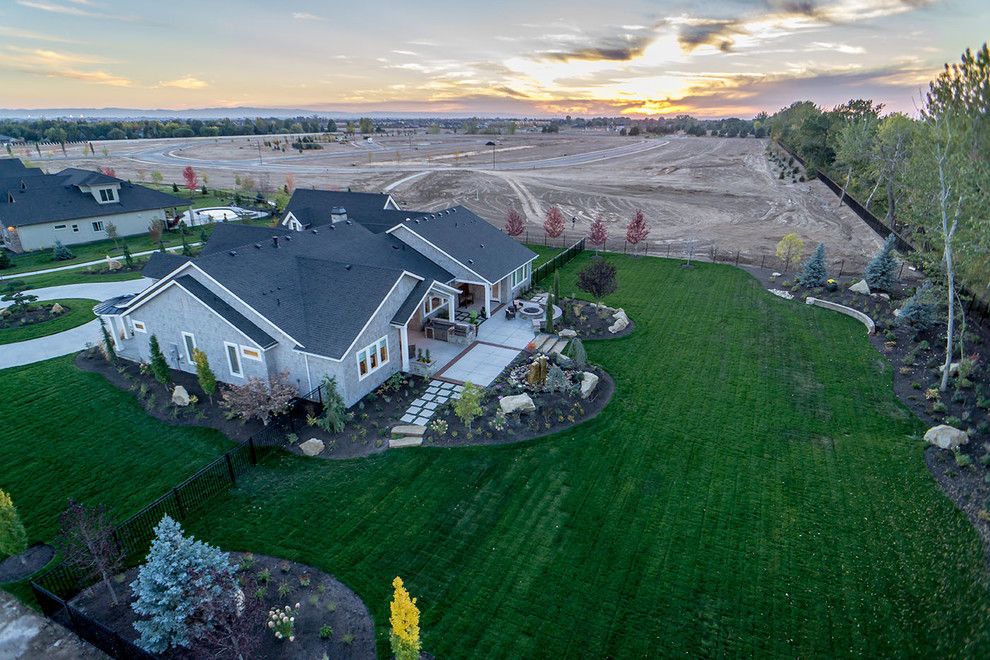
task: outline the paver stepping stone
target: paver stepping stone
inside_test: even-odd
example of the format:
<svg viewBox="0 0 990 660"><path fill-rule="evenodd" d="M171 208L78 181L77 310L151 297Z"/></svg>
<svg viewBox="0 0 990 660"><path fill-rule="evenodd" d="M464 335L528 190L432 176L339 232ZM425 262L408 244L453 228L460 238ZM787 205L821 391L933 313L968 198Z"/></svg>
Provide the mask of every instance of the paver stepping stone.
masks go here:
<svg viewBox="0 0 990 660"><path fill-rule="evenodd" d="M416 419L416 415L408 413L400 417L400 421L407 423L411 423Z"/></svg>
<svg viewBox="0 0 990 660"><path fill-rule="evenodd" d="M408 436L403 438L391 439L389 441L389 448L398 448L416 446L420 446L424 439L420 436Z"/></svg>
<svg viewBox="0 0 990 660"><path fill-rule="evenodd" d="M398 425L392 428L391 432L396 435L415 436L421 436L426 432L426 427L422 425L417 425L413 424L409 425Z"/></svg>
<svg viewBox="0 0 990 660"><path fill-rule="evenodd" d="M422 425L426 425L429 421L429 417L419 417L413 422L416 424Z"/></svg>
<svg viewBox="0 0 990 660"><path fill-rule="evenodd" d="M436 402L430 402L426 404L425 403L424 409L427 410L431 411L435 410L438 406L439 404Z"/></svg>

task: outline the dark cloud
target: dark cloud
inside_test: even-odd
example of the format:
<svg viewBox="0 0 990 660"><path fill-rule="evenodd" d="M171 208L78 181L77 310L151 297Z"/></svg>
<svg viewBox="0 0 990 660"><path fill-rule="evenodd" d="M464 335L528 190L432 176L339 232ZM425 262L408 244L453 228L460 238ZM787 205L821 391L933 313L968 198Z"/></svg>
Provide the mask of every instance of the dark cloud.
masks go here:
<svg viewBox="0 0 990 660"><path fill-rule="evenodd" d="M725 52L730 52L734 44L734 36L744 34L745 30L739 20L733 19L725 20L711 20L681 27L678 34L678 42L684 50L690 51L699 46L704 45L714 46Z"/></svg>
<svg viewBox="0 0 990 660"><path fill-rule="evenodd" d="M641 55L655 38L655 30L665 22L653 24L652 29L644 30L637 30L632 33L627 32L617 36L611 36L600 38L596 42L580 46L575 46L570 42L558 48L541 51L537 55L538 59L561 61L579 60L584 61L628 61Z"/></svg>

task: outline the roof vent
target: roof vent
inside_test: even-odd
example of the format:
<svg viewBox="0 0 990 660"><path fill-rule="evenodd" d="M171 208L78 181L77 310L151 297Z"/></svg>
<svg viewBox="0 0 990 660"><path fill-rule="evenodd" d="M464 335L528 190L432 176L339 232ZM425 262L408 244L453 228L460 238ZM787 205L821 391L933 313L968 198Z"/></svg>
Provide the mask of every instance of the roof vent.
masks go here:
<svg viewBox="0 0 990 660"><path fill-rule="evenodd" d="M335 224L342 221L347 221L347 213L346 208L342 207L332 207L330 211L331 224Z"/></svg>
<svg viewBox="0 0 990 660"><path fill-rule="evenodd" d="M257 249L261 249L261 247L262 247L260 243L257 243L253 246Z"/></svg>
<svg viewBox="0 0 990 660"><path fill-rule="evenodd" d="M312 234L318 234L318 230L315 228L311 230Z"/></svg>
<svg viewBox="0 0 990 660"><path fill-rule="evenodd" d="M274 236L273 234L272 239L273 247L276 248L278 248L278 236Z"/></svg>
<svg viewBox="0 0 990 660"><path fill-rule="evenodd" d="M237 252L233 250L231 250L227 253L231 256L236 256Z"/></svg>
<svg viewBox="0 0 990 660"><path fill-rule="evenodd" d="M468 262L470 264L474 264L474 260L473 259L469 259Z"/></svg>
<svg viewBox="0 0 990 660"><path fill-rule="evenodd" d="M344 267L345 270L350 271L352 267L351 264L345 264Z"/></svg>
<svg viewBox="0 0 990 660"><path fill-rule="evenodd" d="M12 194L9 190L7 194L8 198L8 203L14 203L15 201L13 194Z"/></svg>
<svg viewBox="0 0 990 660"><path fill-rule="evenodd" d="M348 220L346 221L345 221L347 225L351 225L353 224L352 221Z"/></svg>
<svg viewBox="0 0 990 660"><path fill-rule="evenodd" d="M26 191L27 187L26 183L23 179L21 180L20 181L20 187L21 191Z"/></svg>
<svg viewBox="0 0 990 660"><path fill-rule="evenodd" d="M401 248L397 245L392 244L394 245L390 246L395 250L399 250Z"/></svg>
<svg viewBox="0 0 990 660"><path fill-rule="evenodd" d="M483 249L485 248L485 245L484 244L480 244L480 248Z"/></svg>

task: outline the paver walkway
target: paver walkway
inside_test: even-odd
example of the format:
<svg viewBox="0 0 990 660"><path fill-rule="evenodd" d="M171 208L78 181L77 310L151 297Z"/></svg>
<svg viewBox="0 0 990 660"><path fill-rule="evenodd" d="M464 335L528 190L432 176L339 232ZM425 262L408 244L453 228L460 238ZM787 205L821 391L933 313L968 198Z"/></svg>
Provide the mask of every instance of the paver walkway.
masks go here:
<svg viewBox="0 0 990 660"><path fill-rule="evenodd" d="M0 369L25 365L77 352L95 344L100 338L99 320L94 320L61 333L11 344L0 345ZM104 282L66 285L34 290L30 293L38 296L39 300L48 300L66 298L87 298L100 301L117 296L140 292L152 282L147 278L118 282ZM0 306L6 306L10 303L0 302Z"/></svg>
<svg viewBox="0 0 990 660"><path fill-rule="evenodd" d="M413 401L401 419L402 423L411 424L426 425L432 417L436 408L452 399L458 399L464 386L438 380L433 380L429 385L426 392L419 398Z"/></svg>

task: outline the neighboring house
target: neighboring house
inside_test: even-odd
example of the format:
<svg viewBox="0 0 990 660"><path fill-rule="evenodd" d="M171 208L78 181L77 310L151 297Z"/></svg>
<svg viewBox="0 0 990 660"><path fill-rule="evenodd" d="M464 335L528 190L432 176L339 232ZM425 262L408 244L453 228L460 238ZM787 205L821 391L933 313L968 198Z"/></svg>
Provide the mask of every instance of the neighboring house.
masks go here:
<svg viewBox="0 0 990 660"><path fill-rule="evenodd" d="M24 144L24 139L0 134L0 146L15 146Z"/></svg>
<svg viewBox="0 0 990 660"><path fill-rule="evenodd" d="M377 208L368 227L356 218L302 231L229 225L218 226L201 255L193 259L155 253L144 272L157 281L138 295L107 300L94 309L111 332L121 358L149 362L149 338L155 334L171 367L194 373L191 354L194 347L205 352L219 381L238 385L255 376L266 381L283 372L301 396L313 391L327 375L335 377L344 402L350 407L397 371L409 371L415 343L424 341L424 327L434 317L455 324L455 313L468 308L479 314L516 297L530 282L532 262L537 255L462 206L430 214L404 212L402 220L379 232Z"/></svg>
<svg viewBox="0 0 990 660"><path fill-rule="evenodd" d="M0 224L4 246L16 252L51 248L57 240L68 246L107 238L106 226L112 222L121 237L146 233L154 220L167 221L177 207L188 206L189 201L99 173L72 168L65 169L57 174L45 174L35 168L25 168L17 159L0 159Z"/></svg>

